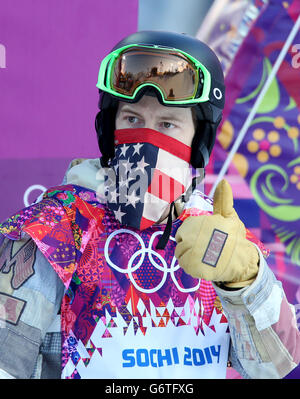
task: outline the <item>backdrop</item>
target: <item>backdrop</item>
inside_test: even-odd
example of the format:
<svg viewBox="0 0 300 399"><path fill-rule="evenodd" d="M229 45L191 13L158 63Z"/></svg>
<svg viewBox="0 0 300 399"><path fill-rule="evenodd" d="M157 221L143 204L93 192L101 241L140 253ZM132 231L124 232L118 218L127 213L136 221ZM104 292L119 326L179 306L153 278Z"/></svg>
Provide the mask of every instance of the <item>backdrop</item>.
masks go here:
<svg viewBox="0 0 300 399"><path fill-rule="evenodd" d="M149 28L164 29L166 22L160 19L161 26L156 25L155 11L160 18L163 9L156 7L138 18L138 0L115 1L87 0L0 0L0 138L0 179L2 191L0 213L0 220L4 220L17 210L31 202L46 188L59 184L70 161L78 157L95 157L99 155L94 127L94 118L97 111L98 92L95 88L100 60L119 39L138 29ZM271 251L268 263L283 284L289 301L295 304L300 325L300 218L299 214L300 166L299 142L300 136L300 35L298 30L272 82L226 172L226 176L233 188L236 208L243 221L266 245ZM207 169L206 194L210 193L252 108L255 104L300 13L300 0L289 0L282 2L275 0L216 0L196 35L212 46L222 61L226 75L226 87L227 99L223 122L218 132L218 139ZM175 21L179 32L184 31L183 17ZM300 378L299 366L286 378ZM199 18L199 26L204 16L194 12L193 18ZM232 372L230 378L238 377Z"/></svg>
<svg viewBox="0 0 300 399"><path fill-rule="evenodd" d="M123 1L75 0L1 0L0 17L0 166L1 198L0 217L1 222L19 209L24 208L24 202L31 203L42 191L43 187L47 188L61 183L65 170L72 159L78 157L95 157L99 155L94 127L94 120L97 109L98 90L96 85L100 61L111 49L116 42L137 29L138 0Z"/></svg>

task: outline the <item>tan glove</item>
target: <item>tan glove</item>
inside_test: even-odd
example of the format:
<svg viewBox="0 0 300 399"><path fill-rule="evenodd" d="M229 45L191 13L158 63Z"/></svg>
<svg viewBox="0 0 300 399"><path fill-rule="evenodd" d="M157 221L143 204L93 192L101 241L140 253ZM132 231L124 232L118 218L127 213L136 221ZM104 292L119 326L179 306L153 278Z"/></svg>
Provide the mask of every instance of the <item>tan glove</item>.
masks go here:
<svg viewBox="0 0 300 399"><path fill-rule="evenodd" d="M218 185L214 194L213 211L213 215L191 216L184 220L175 237L177 244L175 252L175 256L178 260L180 266L184 269L186 273L196 278L202 278L209 281L219 282L223 282L225 286L234 288L247 286L254 281L258 271L259 255L257 250L253 243L246 239L246 230L233 207L233 197L231 187L224 178Z"/></svg>

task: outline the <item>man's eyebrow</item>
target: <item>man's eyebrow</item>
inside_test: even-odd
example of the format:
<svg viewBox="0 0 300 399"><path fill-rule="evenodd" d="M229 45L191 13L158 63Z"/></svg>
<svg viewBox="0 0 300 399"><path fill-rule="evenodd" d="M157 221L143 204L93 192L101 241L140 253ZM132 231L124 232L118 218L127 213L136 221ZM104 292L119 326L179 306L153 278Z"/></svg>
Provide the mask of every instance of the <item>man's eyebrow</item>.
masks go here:
<svg viewBox="0 0 300 399"><path fill-rule="evenodd" d="M129 106L123 106L125 107L121 108L120 113L130 113L136 115L136 116L140 116L139 112L137 111L136 111Z"/></svg>
<svg viewBox="0 0 300 399"><path fill-rule="evenodd" d="M175 112L165 112L167 113L162 113L160 116L161 119L171 120L175 122L183 122L184 120L184 118L181 118L180 115L179 115Z"/></svg>
<svg viewBox="0 0 300 399"><path fill-rule="evenodd" d="M160 119L162 119L176 122L180 123L184 122L184 118L181 118L176 111L174 111L166 109L166 110L160 113L159 115ZM129 113L138 117L141 117L141 113L139 113L138 109L136 110L129 106L131 105L126 105L119 110L120 114L125 113Z"/></svg>

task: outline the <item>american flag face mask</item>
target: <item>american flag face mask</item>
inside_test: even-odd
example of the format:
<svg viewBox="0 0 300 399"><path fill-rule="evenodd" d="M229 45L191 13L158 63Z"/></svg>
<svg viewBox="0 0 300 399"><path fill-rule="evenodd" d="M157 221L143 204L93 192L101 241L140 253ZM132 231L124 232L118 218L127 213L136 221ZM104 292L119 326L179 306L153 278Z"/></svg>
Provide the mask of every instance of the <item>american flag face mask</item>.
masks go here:
<svg viewBox="0 0 300 399"><path fill-rule="evenodd" d="M107 206L113 211L116 218L122 224L133 227L139 230L143 230L158 222L168 207L183 194L192 183L192 175L189 163L191 155L191 148L179 141L155 130L144 128L136 129L121 129L115 131L115 156L106 172L105 195Z"/></svg>

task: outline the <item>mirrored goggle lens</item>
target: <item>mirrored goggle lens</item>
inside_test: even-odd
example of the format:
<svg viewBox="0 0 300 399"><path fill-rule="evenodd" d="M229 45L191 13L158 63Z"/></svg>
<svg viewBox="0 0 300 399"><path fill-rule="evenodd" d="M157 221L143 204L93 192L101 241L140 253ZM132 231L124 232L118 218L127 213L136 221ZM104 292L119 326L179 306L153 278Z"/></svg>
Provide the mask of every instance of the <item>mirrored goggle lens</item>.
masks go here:
<svg viewBox="0 0 300 399"><path fill-rule="evenodd" d="M150 50L139 48L138 50L132 49L123 52L115 62L113 66L111 77L111 87L117 92L132 97L139 86L148 83L160 88L165 100L170 101L194 99L198 89L199 79L197 69L184 55L158 50ZM201 86L200 91L197 95L201 95Z"/></svg>

